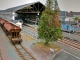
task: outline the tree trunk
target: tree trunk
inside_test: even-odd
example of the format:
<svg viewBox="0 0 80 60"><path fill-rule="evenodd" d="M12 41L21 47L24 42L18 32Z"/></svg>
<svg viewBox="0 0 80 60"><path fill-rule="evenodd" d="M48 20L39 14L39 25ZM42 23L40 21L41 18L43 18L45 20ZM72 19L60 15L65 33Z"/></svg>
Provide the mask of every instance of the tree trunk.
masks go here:
<svg viewBox="0 0 80 60"><path fill-rule="evenodd" d="M49 44L49 40L46 40L45 43L46 46L50 45Z"/></svg>

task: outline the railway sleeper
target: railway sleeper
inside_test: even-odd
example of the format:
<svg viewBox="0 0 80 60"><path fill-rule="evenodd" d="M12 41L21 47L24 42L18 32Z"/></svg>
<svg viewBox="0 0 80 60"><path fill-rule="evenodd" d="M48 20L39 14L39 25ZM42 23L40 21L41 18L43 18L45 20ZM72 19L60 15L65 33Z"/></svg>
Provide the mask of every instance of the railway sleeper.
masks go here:
<svg viewBox="0 0 80 60"><path fill-rule="evenodd" d="M68 42L79 45L80 47L80 44L76 42L72 41L66 40Z"/></svg>
<svg viewBox="0 0 80 60"><path fill-rule="evenodd" d="M80 49L80 46L76 44L71 43L66 41L57 41L60 43L69 45L74 47Z"/></svg>
<svg viewBox="0 0 80 60"><path fill-rule="evenodd" d="M77 40L71 38L65 37L64 36L65 39L63 40L68 39L79 44L80 44L80 42Z"/></svg>
<svg viewBox="0 0 80 60"><path fill-rule="evenodd" d="M76 42L72 40L71 41L69 40L65 40L68 42L75 44L75 45L79 45L80 46L79 42ZM64 40L63 39L63 41L64 41Z"/></svg>

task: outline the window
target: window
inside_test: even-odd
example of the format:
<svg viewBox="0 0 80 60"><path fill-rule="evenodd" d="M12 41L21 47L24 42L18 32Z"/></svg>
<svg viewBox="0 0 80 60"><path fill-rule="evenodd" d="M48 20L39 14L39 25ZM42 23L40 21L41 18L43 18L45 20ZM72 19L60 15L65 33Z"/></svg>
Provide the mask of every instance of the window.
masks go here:
<svg viewBox="0 0 80 60"><path fill-rule="evenodd" d="M12 32L12 38L16 38L19 37L19 32Z"/></svg>

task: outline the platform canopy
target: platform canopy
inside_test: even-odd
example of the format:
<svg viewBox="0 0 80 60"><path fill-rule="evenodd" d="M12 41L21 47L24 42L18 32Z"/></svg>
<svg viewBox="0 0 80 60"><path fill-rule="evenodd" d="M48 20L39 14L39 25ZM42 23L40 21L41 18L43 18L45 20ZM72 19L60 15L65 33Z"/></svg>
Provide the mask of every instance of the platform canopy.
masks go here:
<svg viewBox="0 0 80 60"><path fill-rule="evenodd" d="M10 12L23 13L38 13L42 12L45 8L45 7L42 3L38 1L39 2L35 2L23 5L11 8L4 10L6 12Z"/></svg>

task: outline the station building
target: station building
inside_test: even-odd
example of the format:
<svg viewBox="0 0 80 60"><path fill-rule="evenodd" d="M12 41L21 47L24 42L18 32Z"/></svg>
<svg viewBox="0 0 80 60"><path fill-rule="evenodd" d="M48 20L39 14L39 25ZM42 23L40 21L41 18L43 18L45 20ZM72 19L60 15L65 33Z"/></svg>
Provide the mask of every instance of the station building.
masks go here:
<svg viewBox="0 0 80 60"><path fill-rule="evenodd" d="M2 19L11 20L16 20L20 19L24 21L23 22L29 23L33 23L38 22L42 13L42 12L45 8L45 7L42 3L38 1L39 2L35 2L23 5L15 7L9 8L1 12L0 13L0 17L4 18Z"/></svg>

